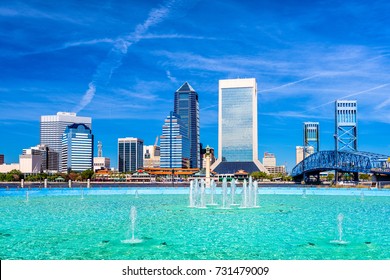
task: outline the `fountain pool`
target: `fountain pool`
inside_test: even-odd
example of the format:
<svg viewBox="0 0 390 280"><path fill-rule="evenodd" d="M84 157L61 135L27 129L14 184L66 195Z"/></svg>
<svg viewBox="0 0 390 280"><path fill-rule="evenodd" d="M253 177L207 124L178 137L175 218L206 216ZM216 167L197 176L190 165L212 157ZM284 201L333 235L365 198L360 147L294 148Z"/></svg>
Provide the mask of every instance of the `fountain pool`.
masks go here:
<svg viewBox="0 0 390 280"><path fill-rule="evenodd" d="M156 188L29 189L0 190L0 259L26 259L35 260L58 259L62 260L85 259L94 260L103 259L194 260L203 259L210 260L241 259L258 260L262 259L279 260L323 260L332 259L353 260L390 259L390 192L385 190L328 190L307 188L305 198L302 197L302 188L259 188L260 208L230 207L226 209L219 207L189 208L189 188ZM218 187L213 198L215 203L222 205L222 190ZM235 201L241 203L241 187L237 187ZM209 204L210 197L206 194L204 204ZM364 201L360 198L364 191ZM28 202L25 194L28 190Z"/></svg>

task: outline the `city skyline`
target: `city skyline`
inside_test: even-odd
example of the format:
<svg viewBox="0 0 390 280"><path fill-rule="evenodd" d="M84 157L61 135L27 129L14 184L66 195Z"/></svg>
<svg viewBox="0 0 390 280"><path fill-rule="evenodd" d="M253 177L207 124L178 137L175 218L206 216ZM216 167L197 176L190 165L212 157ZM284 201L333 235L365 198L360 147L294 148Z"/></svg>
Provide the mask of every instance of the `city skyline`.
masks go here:
<svg viewBox="0 0 390 280"><path fill-rule="evenodd" d="M334 149L334 100L339 99L357 100L358 106L357 120L358 124L359 150L386 154L390 153L390 113L390 75L389 18L390 4L385 1L348 1L263 1L259 4L248 1L150 1L146 3L114 1L108 3L95 1L48 3L44 1L3 1L0 5L0 64L5 65L0 83L0 128L3 133L0 139L0 154L4 154L6 163L16 162L23 149L39 144L39 121L41 115L53 115L59 112L72 112L93 118L93 135L104 144L104 156L110 157L115 168L117 155L117 138L135 137L144 139L146 145L151 145L159 134L167 113L173 110L173 96L176 89L186 81L195 88L199 96L200 118L200 143L218 149L218 81L222 79L255 77L258 84L258 107L259 155L268 152L275 154L278 165L286 164L289 171L295 164L295 147L302 145L302 122L320 122L321 151Z"/></svg>

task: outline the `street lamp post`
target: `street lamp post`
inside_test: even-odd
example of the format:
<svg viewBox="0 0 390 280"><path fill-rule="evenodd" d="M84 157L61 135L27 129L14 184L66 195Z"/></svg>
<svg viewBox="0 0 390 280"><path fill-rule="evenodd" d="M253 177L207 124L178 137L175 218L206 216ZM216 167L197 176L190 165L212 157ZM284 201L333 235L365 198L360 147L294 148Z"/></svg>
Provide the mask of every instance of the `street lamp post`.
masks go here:
<svg viewBox="0 0 390 280"><path fill-rule="evenodd" d="M210 188L210 148L207 144L205 157L206 163L206 188Z"/></svg>
<svg viewBox="0 0 390 280"><path fill-rule="evenodd" d="M336 133L334 134L335 142L335 185L337 185L338 181L338 170L337 172L338 166L338 138Z"/></svg>
<svg viewBox="0 0 390 280"><path fill-rule="evenodd" d="M172 187L174 187L174 170L172 167Z"/></svg>

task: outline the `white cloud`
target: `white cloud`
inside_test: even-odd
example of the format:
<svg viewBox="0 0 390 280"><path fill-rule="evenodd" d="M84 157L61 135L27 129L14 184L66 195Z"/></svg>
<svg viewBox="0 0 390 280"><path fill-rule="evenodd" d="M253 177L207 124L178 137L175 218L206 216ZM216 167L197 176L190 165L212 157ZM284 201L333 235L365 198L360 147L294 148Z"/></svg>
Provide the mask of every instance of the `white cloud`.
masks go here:
<svg viewBox="0 0 390 280"><path fill-rule="evenodd" d="M166 74L169 80L173 83L177 83L178 82L176 78L172 76L171 72L168 70L167 69Z"/></svg>

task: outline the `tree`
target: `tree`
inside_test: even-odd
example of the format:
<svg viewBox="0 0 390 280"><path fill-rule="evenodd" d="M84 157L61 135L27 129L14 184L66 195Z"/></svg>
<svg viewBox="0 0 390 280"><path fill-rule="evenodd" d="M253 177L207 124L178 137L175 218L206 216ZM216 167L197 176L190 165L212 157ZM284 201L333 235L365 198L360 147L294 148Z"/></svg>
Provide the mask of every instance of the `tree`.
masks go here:
<svg viewBox="0 0 390 280"><path fill-rule="evenodd" d="M7 173L7 175L11 175L9 176L7 177L12 179L10 180L12 181L19 181L24 178L23 173L21 171L14 169Z"/></svg>
<svg viewBox="0 0 390 280"><path fill-rule="evenodd" d="M335 175L332 173L328 173L327 177L326 178L327 181L332 181L334 179Z"/></svg>
<svg viewBox="0 0 390 280"><path fill-rule="evenodd" d="M363 181L367 181L371 180L371 178L370 174L368 174L360 173L359 176L359 180Z"/></svg>
<svg viewBox="0 0 390 280"><path fill-rule="evenodd" d="M69 179L73 181L75 181L79 175L79 174L74 171L70 171L67 177L68 179L69 181Z"/></svg>
<svg viewBox="0 0 390 280"><path fill-rule="evenodd" d="M86 170L82 172L81 171L81 176L83 180L91 179L93 177L94 173L95 172L89 169L87 170Z"/></svg>
<svg viewBox="0 0 390 280"><path fill-rule="evenodd" d="M269 175L267 173L259 171L255 171L257 172L252 172L251 174L252 178L257 179L255 180L260 179L270 179Z"/></svg>

